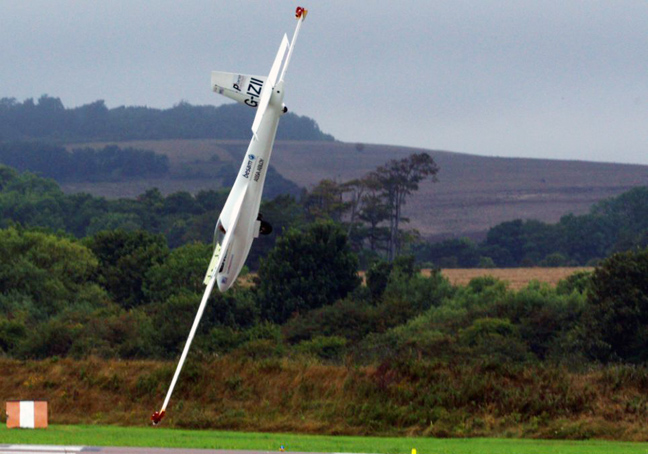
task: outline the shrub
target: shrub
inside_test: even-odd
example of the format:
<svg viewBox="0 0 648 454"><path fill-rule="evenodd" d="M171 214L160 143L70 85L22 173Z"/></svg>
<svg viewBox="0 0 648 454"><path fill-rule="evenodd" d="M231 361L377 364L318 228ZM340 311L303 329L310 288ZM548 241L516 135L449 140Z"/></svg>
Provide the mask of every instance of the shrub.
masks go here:
<svg viewBox="0 0 648 454"><path fill-rule="evenodd" d="M297 352L315 356L327 360L339 361L343 358L346 351L347 339L337 336L318 336L310 340L304 341L298 344L295 348Z"/></svg>
<svg viewBox="0 0 648 454"><path fill-rule="evenodd" d="M361 283L357 273L358 265L357 256L351 251L346 232L338 225L331 222L318 222L307 227L306 231L302 232L294 229L289 230L284 236L278 239L275 247L261 263L258 274L258 283L257 292L259 304L264 318L275 323L283 323L295 313L303 312L330 304L344 297Z"/></svg>
<svg viewBox="0 0 648 454"><path fill-rule="evenodd" d="M502 361L522 361L528 358L528 352L527 347L522 340L518 329L508 319L490 318L481 318L475 320L471 326L459 332L459 340L471 348L472 354L476 356L493 358Z"/></svg>
<svg viewBox="0 0 648 454"><path fill-rule="evenodd" d="M591 283L591 291L588 295L587 323L593 337L600 341L592 346L592 356L602 360L620 359L635 362L644 360L648 358L648 292L648 249L615 254L602 262L594 272Z"/></svg>

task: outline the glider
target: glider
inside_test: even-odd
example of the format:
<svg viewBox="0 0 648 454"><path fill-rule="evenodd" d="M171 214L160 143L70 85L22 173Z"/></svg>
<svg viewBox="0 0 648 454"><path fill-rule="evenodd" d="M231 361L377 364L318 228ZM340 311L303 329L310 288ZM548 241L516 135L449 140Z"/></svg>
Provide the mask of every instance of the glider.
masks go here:
<svg viewBox="0 0 648 454"><path fill-rule="evenodd" d="M252 126L252 137L237 177L215 227L214 238L214 251L204 279L206 288L183 351L161 410L154 413L151 418L153 424L157 425L165 415L167 406L188 352L208 299L215 284L222 293L231 287L242 269L254 239L261 235L269 234L272 230L270 224L263 220L259 210L263 188L280 117L288 111L283 103L284 93L284 79L300 29L308 11L299 6L295 13L297 24L293 37L290 42L285 34L267 77L221 72L212 72L211 78L212 88L215 92L257 109Z"/></svg>

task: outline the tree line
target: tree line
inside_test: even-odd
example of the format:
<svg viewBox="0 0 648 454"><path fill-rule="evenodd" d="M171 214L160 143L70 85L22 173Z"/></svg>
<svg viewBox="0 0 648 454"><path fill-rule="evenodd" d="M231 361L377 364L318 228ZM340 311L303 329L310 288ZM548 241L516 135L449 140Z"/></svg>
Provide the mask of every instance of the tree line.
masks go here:
<svg viewBox="0 0 648 454"><path fill-rule="evenodd" d="M33 139L64 142L182 139L250 139L249 126L252 122L256 110L236 104L226 104L218 107L208 106L194 106L186 102L181 102L169 109L156 109L147 107L123 106L109 109L103 100L73 108L66 108L59 98L43 95L36 101L30 98L20 102L13 98L0 98L0 141L11 141ZM277 140L334 140L333 136L323 133L315 121L307 117L289 113L283 117L277 133Z"/></svg>
<svg viewBox="0 0 648 454"><path fill-rule="evenodd" d="M484 241L477 243L465 238L442 241L434 244L420 244L412 249L418 260L440 267L478 267L561 266L594 265L601 259L614 253L648 246L648 187L642 186L630 190L618 196L604 200L592 206L589 213L582 215L570 214L562 217L558 223L550 224L534 220L516 220L504 222L490 229Z"/></svg>
<svg viewBox="0 0 648 454"><path fill-rule="evenodd" d="M410 221L401 214L408 198L419 188L419 184L428 177L435 183L439 167L428 153L415 153L399 160L391 160L361 178L341 183L327 179L323 180L304 196L304 206L313 219L331 220L344 225L356 251L361 253L363 265L384 256L388 261L392 261L414 243L416 236L415 232L407 232L402 225Z"/></svg>
<svg viewBox="0 0 648 454"><path fill-rule="evenodd" d="M7 165L21 171L27 170L60 182L75 181L105 181L126 179L135 177L160 176L167 174L169 170L169 162L168 157L149 150L145 150L128 147L123 149L115 145L109 145L99 149L87 147L68 150L62 146L49 143L37 142L6 142L0 144L0 163Z"/></svg>
<svg viewBox="0 0 648 454"><path fill-rule="evenodd" d="M0 227L15 224L44 227L55 230L62 229L79 238L91 235L102 230L141 230L164 234L171 248L193 241L211 242L214 224L227 198L228 190L214 191L201 191L194 195L187 192L180 192L164 196L156 189L149 190L135 199L108 200L86 194L64 194L56 182L26 172L20 173L8 167L0 166ZM369 245L366 253L361 254L365 263L380 257L380 246L385 245L389 248L384 250L387 258L392 260L404 246L402 223L406 221L401 214L401 207L423 179L439 171L430 155L422 153L398 160L392 160L363 179L342 186L344 190L353 189L355 199L352 203L338 200L343 194L338 183L323 181L310 191L303 191L297 198L289 194L295 192L292 185L288 185L276 178L274 195L281 190L288 193L264 200L260 211L278 232L293 227L301 227L317 220L328 220L343 222L342 215L351 206L358 217L343 225L355 240L353 248L363 251L363 242ZM255 242L248 263L254 268L258 267L258 261L274 244L275 236ZM390 228L378 226L387 222Z"/></svg>
<svg viewBox="0 0 648 454"><path fill-rule="evenodd" d="M197 352L224 354L254 345L256 355L306 354L327 361L351 361L362 365L425 359L450 364L489 361L518 364L546 362L574 367L607 362L643 363L648 356L648 337L644 328L648 317L648 248L619 253L603 260L593 273L578 273L559 283L556 288L533 282L520 291L509 290L504 282L488 277L474 279L466 286L453 286L438 272L424 278L411 257L375 262L367 273L365 286L357 275L358 257L351 249L344 228L336 223L318 221L301 230L289 229L261 262L257 276L224 294L213 293L197 341ZM83 239L30 229L11 227L0 230L0 349L4 355L19 358L42 358L51 356L141 358L173 358L180 352L204 287L202 281L212 247L195 241L171 250L162 235L139 231L103 231Z"/></svg>
<svg viewBox="0 0 648 454"><path fill-rule="evenodd" d="M339 196L330 199L315 190L299 202L289 195L262 202L264 218L278 221L276 237L256 241L248 263L258 271L253 278L244 277L231 293L214 293L202 326L198 350L223 354L253 345L260 354L302 353L333 361L383 362L414 358L448 361L479 359L518 363L551 361L578 364L615 361L640 362L648 356L648 342L642 322L648 318L648 289L644 280L648 269L648 250L632 245L631 250L604 258L592 276L587 273L575 275L553 288L535 283L516 293L492 278L478 278L465 287L453 287L437 270L429 277L420 276L415 256L402 254L390 260L387 249L367 266L365 286L358 276L363 251L358 251L358 224L328 218L339 213ZM172 358L178 353L203 289L201 282L210 256L214 222L227 196L227 192L176 193L165 197L153 189L134 200L111 201L82 194L64 195L53 181L0 166L0 332L0 347L5 355L21 358L94 355L125 358ZM597 205L593 212L617 213L628 200L646 201L644 187ZM643 221L628 222L628 212L636 214L639 204L616 219L622 232L640 229ZM373 194L389 202L389 189ZM355 207L360 220L367 198ZM428 169L436 169L428 159L419 157ZM386 230L396 223L385 223Z"/></svg>
<svg viewBox="0 0 648 454"><path fill-rule="evenodd" d="M430 268L475 268L541 266L575 266L594 265L600 260L614 253L648 245L648 187L641 186L593 205L589 213L582 215L567 214L558 223L550 224L535 220L518 219L501 223L489 229L484 240L478 243L468 238L458 238L435 242L426 241L417 232L404 228L409 220L402 216L402 208L424 179L435 181L440 169L429 155L422 153L398 160L392 160L361 178L343 182L323 180L304 196L303 204L313 219L330 219L345 226L354 250L359 253L363 267L380 257L392 261L402 253L414 255L418 262Z"/></svg>
<svg viewBox="0 0 648 454"><path fill-rule="evenodd" d="M592 265L613 253L648 245L648 187L639 187L594 205L587 215L566 215L555 225L532 220L517 220L505 222L491 228L483 242L476 243L468 239L456 239L433 243L427 242L416 233L405 228L408 220L402 216L402 207L426 177L434 180L439 170L432 158L425 154L414 154L400 160L392 160L362 178L340 183L325 179L309 191L302 190L296 198L294 186L281 183L272 194L275 198L263 200L261 211L279 233L291 227L299 228L318 220L329 220L343 225L354 252L358 254L361 268L366 269L373 261L383 258L390 261L403 254L415 256L418 262L429 267L494 267ZM164 196L154 188L134 199L109 200L85 194L64 194L55 182L26 172L20 173L8 167L0 166L0 227L15 224L63 230L79 238L107 229L143 230L163 234L172 248L193 241L210 242L214 225L228 194L227 190L201 191L193 195L187 192L180 192ZM254 243L248 264L254 269L258 268L259 257L264 256L275 244L275 235Z"/></svg>

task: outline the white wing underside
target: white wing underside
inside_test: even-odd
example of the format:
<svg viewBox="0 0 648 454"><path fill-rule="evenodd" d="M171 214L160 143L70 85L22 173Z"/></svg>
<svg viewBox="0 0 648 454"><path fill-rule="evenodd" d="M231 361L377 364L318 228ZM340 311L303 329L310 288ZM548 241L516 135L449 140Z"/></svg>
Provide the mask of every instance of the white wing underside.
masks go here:
<svg viewBox="0 0 648 454"><path fill-rule="evenodd" d="M288 37L284 34L280 47L263 88L252 127L253 134L256 138L256 135L271 98L272 93L276 84L284 57L289 44Z"/></svg>

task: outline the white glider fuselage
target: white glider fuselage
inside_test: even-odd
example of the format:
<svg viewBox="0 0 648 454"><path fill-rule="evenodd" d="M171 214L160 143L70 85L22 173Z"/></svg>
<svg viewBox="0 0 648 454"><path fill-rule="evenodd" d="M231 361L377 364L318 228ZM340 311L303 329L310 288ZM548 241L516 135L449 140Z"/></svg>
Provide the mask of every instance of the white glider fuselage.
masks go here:
<svg viewBox="0 0 648 454"><path fill-rule="evenodd" d="M212 72L212 89L216 92L251 107L256 108L256 114L251 128L253 135L236 179L216 225L214 237L214 251L203 283L209 286L210 281L214 278L220 291L225 291L232 286L243 266L250 250L253 240L261 233L269 233L271 226L260 219L259 210L264 185L280 116L287 111L283 104L284 92L284 78L301 25L308 11L300 7L295 11L298 22L291 42L284 36L269 73L267 77L221 72Z"/></svg>
<svg viewBox="0 0 648 454"><path fill-rule="evenodd" d="M253 135L237 177L224 206L215 228L213 254L204 281L206 288L161 409L150 416L154 425L159 424L165 414L166 410L210 295L215 283L222 293L232 286L239 274L246 260L253 241L260 233L270 233L271 227L259 217L259 209L264 185L280 116L286 112L283 102L284 94L284 78L300 28L308 11L299 6L294 14L298 22L291 42L284 36L270 71L267 77L220 72L212 72L212 90L246 105L257 109L255 117L251 128Z"/></svg>
<svg viewBox="0 0 648 454"><path fill-rule="evenodd" d="M222 211L215 232L215 249L221 248L223 255L222 264L216 274L216 281L220 291L225 291L231 287L242 268L247 257L253 241L258 235L260 227L258 216L261 199L272 150L280 117L283 113L283 81L275 86L266 111L260 123L256 134L251 140L234 184Z"/></svg>

